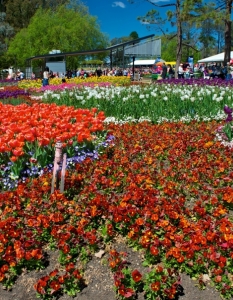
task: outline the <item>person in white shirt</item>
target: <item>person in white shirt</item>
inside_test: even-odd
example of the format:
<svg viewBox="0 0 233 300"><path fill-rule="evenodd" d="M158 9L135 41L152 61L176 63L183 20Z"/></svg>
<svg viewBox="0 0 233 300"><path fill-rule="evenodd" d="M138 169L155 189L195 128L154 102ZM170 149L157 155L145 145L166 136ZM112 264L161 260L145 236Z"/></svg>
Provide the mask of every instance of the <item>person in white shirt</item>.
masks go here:
<svg viewBox="0 0 233 300"><path fill-rule="evenodd" d="M45 67L45 69L43 73L43 86L45 86L49 85L49 68L47 67Z"/></svg>
<svg viewBox="0 0 233 300"><path fill-rule="evenodd" d="M180 64L178 70L178 78L184 78L184 73L183 64Z"/></svg>
<svg viewBox="0 0 233 300"><path fill-rule="evenodd" d="M13 77L13 67L11 67L13 66L9 67L8 72L9 79L12 79Z"/></svg>

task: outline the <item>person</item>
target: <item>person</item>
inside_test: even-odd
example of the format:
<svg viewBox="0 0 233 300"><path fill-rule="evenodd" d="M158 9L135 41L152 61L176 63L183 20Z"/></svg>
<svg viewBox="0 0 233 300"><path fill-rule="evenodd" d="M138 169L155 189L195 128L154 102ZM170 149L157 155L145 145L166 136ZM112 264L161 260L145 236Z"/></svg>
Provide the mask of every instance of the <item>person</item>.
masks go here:
<svg viewBox="0 0 233 300"><path fill-rule="evenodd" d="M81 73L80 69L77 69L76 76L76 77L80 77L80 73Z"/></svg>
<svg viewBox="0 0 233 300"><path fill-rule="evenodd" d="M227 62L227 65L225 70L226 76L226 80L228 80L232 79L231 68L230 62Z"/></svg>
<svg viewBox="0 0 233 300"><path fill-rule="evenodd" d="M168 73L169 79L172 79L175 73L174 70L170 64L167 65L168 69Z"/></svg>
<svg viewBox="0 0 233 300"><path fill-rule="evenodd" d="M21 70L19 76L20 76L20 80L23 80L24 78L24 74Z"/></svg>
<svg viewBox="0 0 233 300"><path fill-rule="evenodd" d="M49 85L49 69L46 65L44 72L43 73L43 81L42 82L43 86L45 86Z"/></svg>
<svg viewBox="0 0 233 300"><path fill-rule="evenodd" d="M230 64L231 79L232 77L233 79L233 61L231 59Z"/></svg>
<svg viewBox="0 0 233 300"><path fill-rule="evenodd" d="M54 78L55 77L54 74L52 70L50 70L49 73L49 78Z"/></svg>
<svg viewBox="0 0 233 300"><path fill-rule="evenodd" d="M101 77L102 76L102 72L101 68L98 68L96 71L96 73L97 77Z"/></svg>
<svg viewBox="0 0 233 300"><path fill-rule="evenodd" d="M31 79L35 79L35 73L32 72L31 75Z"/></svg>
<svg viewBox="0 0 233 300"><path fill-rule="evenodd" d="M9 79L12 79L13 77L13 68L11 65L8 70L8 75Z"/></svg>
<svg viewBox="0 0 233 300"><path fill-rule="evenodd" d="M210 75L208 67L205 67L203 73L203 78L206 79L210 79Z"/></svg>
<svg viewBox="0 0 233 300"><path fill-rule="evenodd" d="M190 79L190 68L188 65L186 69L184 72L185 77L186 79Z"/></svg>
<svg viewBox="0 0 233 300"><path fill-rule="evenodd" d="M19 80L20 78L20 69L18 69L16 75L16 79Z"/></svg>
<svg viewBox="0 0 233 300"><path fill-rule="evenodd" d="M194 67L194 73L197 73L199 70L197 63Z"/></svg>
<svg viewBox="0 0 233 300"><path fill-rule="evenodd" d="M161 73L162 79L166 79L167 75L167 67L165 63L163 63L162 70L162 75Z"/></svg>
<svg viewBox="0 0 233 300"><path fill-rule="evenodd" d="M178 70L178 78L184 78L184 73L183 64L180 64Z"/></svg>

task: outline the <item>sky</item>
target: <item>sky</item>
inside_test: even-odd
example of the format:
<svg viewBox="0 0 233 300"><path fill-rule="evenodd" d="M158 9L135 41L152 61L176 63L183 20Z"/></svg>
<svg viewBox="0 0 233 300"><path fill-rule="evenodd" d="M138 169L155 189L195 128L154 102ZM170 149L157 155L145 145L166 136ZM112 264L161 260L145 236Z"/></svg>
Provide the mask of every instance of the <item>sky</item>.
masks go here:
<svg viewBox="0 0 233 300"><path fill-rule="evenodd" d="M81 1L89 8L90 15L97 17L101 32L106 33L110 40L114 38L119 38L125 36L129 36L131 32L136 31L139 37L142 37L153 34L162 34L152 29L149 30L146 26L141 24L137 19L137 17L146 15L147 12L152 9L156 9L156 7L144 0L135 0L134 4L129 3L127 0L122 0L118 1L112 0L85 0ZM160 5L163 4L167 4L171 1L167 0L154 0L155 3ZM169 9L169 7L165 9L164 8L164 12Z"/></svg>

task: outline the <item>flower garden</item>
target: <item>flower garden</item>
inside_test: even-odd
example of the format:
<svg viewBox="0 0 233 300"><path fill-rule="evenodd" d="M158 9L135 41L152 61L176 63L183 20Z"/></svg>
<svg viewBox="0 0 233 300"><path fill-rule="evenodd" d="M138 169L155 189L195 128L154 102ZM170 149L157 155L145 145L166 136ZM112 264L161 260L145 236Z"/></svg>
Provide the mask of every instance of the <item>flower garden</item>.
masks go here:
<svg viewBox="0 0 233 300"><path fill-rule="evenodd" d="M127 78L114 78L102 77L85 80L72 79L63 84L55 80L45 89L36 81L20 81L17 86L3 86L0 90L0 133L0 212L0 284L10 289L24 270L44 269L46 265L46 249L59 250L59 267L39 279L34 285L37 296L42 299L54 299L64 293L74 296L85 287L85 269L87 261L104 247L107 264L112 273L117 299L136 299L138 293L143 291L145 299L174 299L180 286L180 274L185 273L196 280L201 290L211 283L225 300L233 298L233 221L232 217L233 201L233 161L231 135L233 96L232 83L225 81L187 80L159 81L149 85L131 85ZM68 158L65 179L65 190L63 194L57 189L51 194L52 171L54 156L54 146L57 141L61 141ZM115 239L123 237L127 245L142 254L147 271L143 273L136 269L132 269L126 254L118 251L113 247Z"/></svg>

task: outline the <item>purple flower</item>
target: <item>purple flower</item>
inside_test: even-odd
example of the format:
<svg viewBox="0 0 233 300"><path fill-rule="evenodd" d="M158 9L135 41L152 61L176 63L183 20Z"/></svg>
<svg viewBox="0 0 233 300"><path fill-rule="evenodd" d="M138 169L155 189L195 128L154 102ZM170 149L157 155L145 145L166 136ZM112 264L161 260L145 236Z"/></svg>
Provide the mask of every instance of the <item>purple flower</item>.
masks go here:
<svg viewBox="0 0 233 300"><path fill-rule="evenodd" d="M232 114L233 111L232 108L228 107L229 106L224 106L224 112L229 115Z"/></svg>
<svg viewBox="0 0 233 300"><path fill-rule="evenodd" d="M225 121L227 122L231 122L233 119L231 114L228 114L228 115Z"/></svg>

